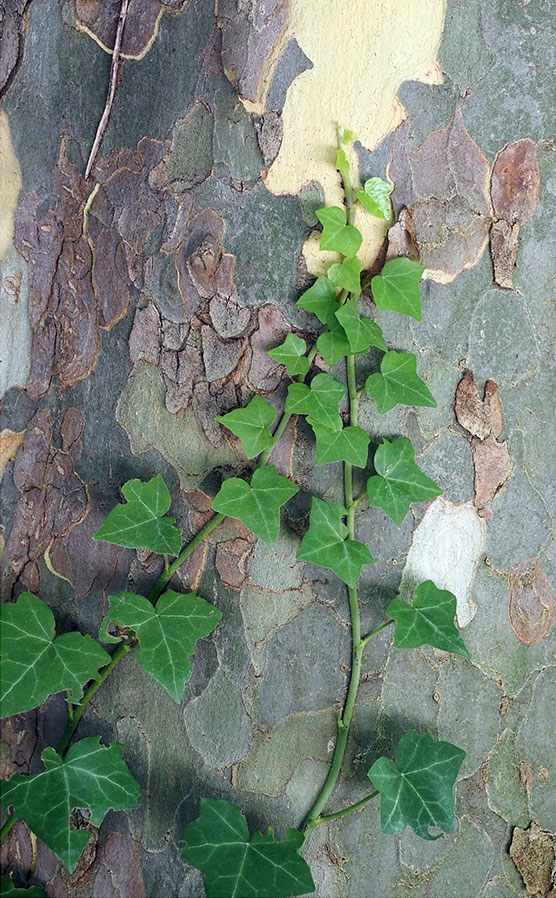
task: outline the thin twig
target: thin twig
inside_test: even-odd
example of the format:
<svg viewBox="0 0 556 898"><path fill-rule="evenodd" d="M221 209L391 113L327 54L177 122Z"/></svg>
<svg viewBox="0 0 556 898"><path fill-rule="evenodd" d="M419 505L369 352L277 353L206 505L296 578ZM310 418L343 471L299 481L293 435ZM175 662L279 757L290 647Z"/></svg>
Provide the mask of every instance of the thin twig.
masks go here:
<svg viewBox="0 0 556 898"><path fill-rule="evenodd" d="M120 10L112 56L112 61L110 75L110 83L105 107L99 123L85 172L85 179L88 179L108 126L109 119L115 95L118 75L123 34L130 0L122 0Z"/></svg>

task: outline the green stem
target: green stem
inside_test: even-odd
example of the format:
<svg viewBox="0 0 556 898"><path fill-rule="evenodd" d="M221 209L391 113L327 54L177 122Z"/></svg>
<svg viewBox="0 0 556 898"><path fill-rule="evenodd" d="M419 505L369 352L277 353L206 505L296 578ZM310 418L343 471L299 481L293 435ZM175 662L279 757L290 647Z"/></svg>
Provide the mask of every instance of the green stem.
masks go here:
<svg viewBox="0 0 556 898"><path fill-rule="evenodd" d="M395 624L395 620L391 619L381 625L373 631L368 634L362 638L361 642L364 647L370 639L386 628L394 624Z"/></svg>
<svg viewBox="0 0 556 898"><path fill-rule="evenodd" d="M0 830L0 841L1 843L9 833L13 827L20 818L14 813L8 817L4 824Z"/></svg>
<svg viewBox="0 0 556 898"><path fill-rule="evenodd" d="M356 802L339 811L328 815L321 815L310 823L309 830L322 823L326 823L340 818L352 812L360 809L367 805L369 801L375 798L379 793L378 789Z"/></svg>

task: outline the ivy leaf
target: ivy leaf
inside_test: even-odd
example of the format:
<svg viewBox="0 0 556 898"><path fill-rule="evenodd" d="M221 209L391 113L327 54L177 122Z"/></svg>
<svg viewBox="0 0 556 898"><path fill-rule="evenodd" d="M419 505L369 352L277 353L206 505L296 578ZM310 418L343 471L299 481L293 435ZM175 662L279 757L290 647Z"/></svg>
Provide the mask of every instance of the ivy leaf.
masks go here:
<svg viewBox="0 0 556 898"><path fill-rule="evenodd" d="M345 333L338 321L333 317L329 329L320 334L316 343L316 347L328 365L332 366L350 353L350 346Z"/></svg>
<svg viewBox="0 0 556 898"><path fill-rule="evenodd" d="M413 604L411 605L399 599L391 600L386 611L387 615L397 621L394 640L394 645L399 648L414 648L424 645L429 645L441 650L461 655L470 658L468 650L455 624L456 606L456 598L450 591L438 589L432 581L428 579L417 587Z"/></svg>
<svg viewBox="0 0 556 898"><path fill-rule="evenodd" d="M0 895L4 898L46 898L45 892L41 888L35 887L19 888L14 885L13 881L9 876L5 875L5 876L0 877Z"/></svg>
<svg viewBox="0 0 556 898"><path fill-rule="evenodd" d="M385 352L388 348L381 329L375 322L368 318L361 317L358 310L358 298L354 297L349 300L336 311L336 317L342 326L348 339L351 353L358 353L367 352L371 345Z"/></svg>
<svg viewBox="0 0 556 898"><path fill-rule="evenodd" d="M424 474L416 465L414 452L411 442L408 438L403 437L389 441L385 438L374 454L374 466L377 474L367 480L367 491L370 504L383 509L397 525L401 524L412 502L422 501L441 495L442 491L435 482Z"/></svg>
<svg viewBox="0 0 556 898"><path fill-rule="evenodd" d="M392 310L421 321L421 307L419 287L419 283L424 270L424 266L405 257L398 257L387 262L380 274L373 277L371 283L374 302L381 310Z"/></svg>
<svg viewBox="0 0 556 898"><path fill-rule="evenodd" d="M285 366L288 374L291 376L304 375L308 372L310 364L305 355L307 348L306 341L293 333L289 333L281 345L269 351L268 355L272 358Z"/></svg>
<svg viewBox="0 0 556 898"><path fill-rule="evenodd" d="M330 569L349 586L355 586L360 576L362 565L374 563L374 559L369 550L364 544L348 538L348 529L341 519L346 515L346 509L341 505L328 503L313 496L309 528L303 537L297 558L317 564Z"/></svg>
<svg viewBox="0 0 556 898"><path fill-rule="evenodd" d="M242 447L248 459L255 457L273 444L273 438L269 428L274 422L276 415L276 410L260 396L254 395L246 407L236 409L222 416L217 416L217 420L225 426L241 440Z"/></svg>
<svg viewBox="0 0 556 898"><path fill-rule="evenodd" d="M363 266L357 257L343 259L343 262L331 264L327 272L327 275L330 281L337 287L342 288L350 292L358 295L361 291L360 274Z"/></svg>
<svg viewBox="0 0 556 898"><path fill-rule="evenodd" d="M238 478L230 478L224 481L212 504L213 509L230 517L238 519L251 531L265 542L273 544L278 537L280 521L280 507L296 494L299 488L287 478L278 474L275 465L265 465L253 473L250 483Z"/></svg>
<svg viewBox="0 0 556 898"><path fill-rule="evenodd" d="M391 219L392 210L390 196L393 190L393 185L378 177L374 177L367 180L364 185L364 189L357 191L357 198L361 203L370 213L387 221Z"/></svg>
<svg viewBox="0 0 556 898"><path fill-rule="evenodd" d="M319 249L339 252L348 258L356 255L361 245L362 236L359 230L353 226L347 224L346 211L342 207L332 206L316 210L316 215L323 226Z"/></svg>
<svg viewBox="0 0 556 898"><path fill-rule="evenodd" d="M143 482L138 479L128 481L122 488L122 493L126 500L126 504L119 504L109 513L101 527L92 537L97 540L103 540L114 544L132 548L146 548L155 553L176 555L180 552L182 537L181 529L175 526L175 519L166 515L170 507L171 499L169 491L161 475L157 475L147 482Z"/></svg>
<svg viewBox="0 0 556 898"><path fill-rule="evenodd" d="M109 597L111 610L103 619L99 636L101 642L118 642L119 639L109 635L108 628L111 623L134 630L141 645L134 655L139 664L161 684L177 703L181 700L185 684L189 680L193 667L189 657L195 650L197 639L208 636L221 620L222 612L194 593L182 594L168 589L158 600L155 607L143 596L132 593L120 593Z"/></svg>
<svg viewBox="0 0 556 898"><path fill-rule="evenodd" d="M318 466L340 461L344 461L361 468L366 467L368 452L369 438L363 430L355 426L347 426L338 431L331 430L309 417L308 421L313 429L316 439L316 465Z"/></svg>
<svg viewBox="0 0 556 898"><path fill-rule="evenodd" d="M2 658L0 665L1 678L0 696L1 716L5 717L30 710L41 704L52 694L66 690L71 691L73 701L80 701L83 686L91 679L97 679L99 669L110 662L110 657L96 641L77 632L72 632L56 637L54 616L48 606L39 598L29 593L22 593L17 602L0 604L0 651Z"/></svg>
<svg viewBox="0 0 556 898"><path fill-rule="evenodd" d="M337 289L327 277L319 276L312 286L305 291L297 300L297 304L302 308L316 315L322 323L327 324L331 315L333 316L338 306L336 301Z"/></svg>
<svg viewBox="0 0 556 898"><path fill-rule="evenodd" d="M397 833L410 825L421 838L429 840L436 838L429 833L429 826L439 827L446 832L452 832L455 827L455 818L453 788L457 775L466 753L450 743L435 740L427 733L421 734L411 730L401 738L396 749L395 763L385 757L378 758L367 774L380 793L380 812L381 830L385 833Z"/></svg>
<svg viewBox="0 0 556 898"><path fill-rule="evenodd" d="M71 810L75 808L90 809L92 825L100 826L109 809L124 810L136 808L140 788L122 759L123 745L114 741L107 747L101 746L99 737L89 737L78 742L71 747L64 759L51 747L45 749L42 754L45 770L33 776L14 775L8 782L2 784L2 801L5 808L13 806L15 812L29 827L57 856L69 872L73 872L80 856L90 839L90 833L85 830L74 831L69 828Z"/></svg>
<svg viewBox="0 0 556 898"><path fill-rule="evenodd" d="M381 372L372 374L367 378L366 387L368 395L376 400L379 412L384 413L390 410L399 404L406 405L436 407L436 402L426 385L417 374L417 361L415 355L408 353L399 353L395 351L389 351L383 356L381 364Z"/></svg>
<svg viewBox="0 0 556 898"><path fill-rule="evenodd" d="M267 834L255 833L250 838L246 819L240 809L226 800L202 798L199 816L194 822L185 827L182 837L187 843L182 852L185 861L200 870L203 875L206 898L286 898L313 892L315 887L309 867L298 853L304 842L303 834L289 827L285 841L275 841L271 827Z"/></svg>
<svg viewBox="0 0 556 898"><path fill-rule="evenodd" d="M345 177L349 178L350 172L350 168L348 160L345 152L343 148L338 148L336 155L336 169Z"/></svg>
<svg viewBox="0 0 556 898"><path fill-rule="evenodd" d="M332 430L341 430L342 424L338 409L339 403L346 392L346 387L337 381L329 373L320 373L313 378L310 385L295 383L289 386L285 407L285 414L304 414L316 419L322 424Z"/></svg>

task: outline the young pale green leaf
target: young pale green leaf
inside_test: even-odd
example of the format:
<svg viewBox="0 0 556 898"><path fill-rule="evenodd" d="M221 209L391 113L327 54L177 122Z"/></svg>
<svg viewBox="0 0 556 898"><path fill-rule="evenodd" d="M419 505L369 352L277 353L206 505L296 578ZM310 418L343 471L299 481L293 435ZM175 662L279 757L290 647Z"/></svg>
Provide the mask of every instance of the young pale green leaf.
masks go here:
<svg viewBox="0 0 556 898"><path fill-rule="evenodd" d="M387 262L380 273L371 279L371 287L374 301L378 308L397 312L421 321L421 308L419 283L424 270L424 266L405 257L398 257Z"/></svg>
<svg viewBox="0 0 556 898"><path fill-rule="evenodd" d="M30 710L38 706L52 694L66 690L70 692L73 701L79 702L83 687L89 680L97 678L99 669L110 662L110 657L96 641L77 632L71 632L55 637L55 619L48 606L39 598L29 593L22 593L16 603L4 603L0 605L0 653L2 657L0 664L0 700L1 716L5 717Z"/></svg>
<svg viewBox="0 0 556 898"><path fill-rule="evenodd" d="M289 333L281 345L269 351L268 355L272 358L285 366L287 373L291 376L304 375L308 372L310 364L305 355L307 347L305 340L294 334Z"/></svg>
<svg viewBox="0 0 556 898"><path fill-rule="evenodd" d="M325 426L332 430L339 430L343 427L338 409L339 403L346 392L346 387L337 381L329 373L321 373L314 377L310 385L295 383L289 386L285 407L286 414L304 414L316 419Z"/></svg>
<svg viewBox="0 0 556 898"><path fill-rule="evenodd" d="M70 815L73 808L90 809L91 823L99 827L109 809L125 810L136 808L140 787L130 773L122 757L124 745L112 743L107 747L101 746L99 737L89 737L78 742L71 747L64 759L50 746L41 753L45 770L33 776L15 775L0 788L4 809L13 806L15 812L28 826L57 856L68 871L73 872L80 856L90 839L88 830L70 830Z"/></svg>
<svg viewBox="0 0 556 898"><path fill-rule="evenodd" d="M212 504L213 509L230 517L238 519L251 531L265 542L273 544L278 537L280 521L280 507L297 493L299 488L287 478L278 474L275 466L267 465L255 470L249 483L238 478L230 478L224 481Z"/></svg>
<svg viewBox="0 0 556 898"><path fill-rule="evenodd" d="M350 129L346 129L340 132L340 141L342 145L348 145L354 142L356 139L355 133Z"/></svg>
<svg viewBox="0 0 556 898"><path fill-rule="evenodd" d="M309 417L308 421L313 429L316 439L316 457L315 464L318 466L336 462L343 461L361 468L366 467L368 452L369 438L363 430L355 426L347 426L338 431L331 430Z"/></svg>
<svg viewBox="0 0 556 898"><path fill-rule="evenodd" d="M348 160L345 152L343 148L338 148L336 155L336 169L345 177L349 178L350 174L350 168Z"/></svg>
<svg viewBox="0 0 556 898"><path fill-rule="evenodd" d="M369 550L364 544L348 538L348 529L342 520L347 510L341 505L328 503L313 496L309 528L305 534L301 543L297 558L331 569L338 577L351 587L355 586L360 576L362 565L374 563L374 559Z"/></svg>
<svg viewBox="0 0 556 898"><path fill-rule="evenodd" d="M171 503L170 493L161 475L157 475L147 482L143 482L137 479L131 480L124 484L121 491L127 503L117 505L108 515L100 528L92 537L97 540L103 540L114 544L132 548L146 548L155 553L177 555L181 549L182 534L180 529L175 526L175 519L166 515Z"/></svg>
<svg viewBox="0 0 556 898"><path fill-rule="evenodd" d="M390 196L393 190L394 185L389 183L378 177L374 177L367 180L364 185L364 189L357 192L357 198L361 203L370 213L387 221L391 219L392 212Z"/></svg>
<svg viewBox="0 0 556 898"><path fill-rule="evenodd" d="M382 331L378 324L368 318L361 317L358 310L358 298L354 297L349 300L336 311L336 318L340 323L348 339L351 353L360 353L367 352L372 345L385 352L388 348L384 339Z"/></svg>
<svg viewBox="0 0 556 898"><path fill-rule="evenodd" d="M302 308L316 315L322 323L327 324L331 316L333 316L338 307L336 300L337 293L337 289L327 277L319 276L315 282L298 299L297 304Z"/></svg>
<svg viewBox="0 0 556 898"><path fill-rule="evenodd" d="M200 813L194 822L184 828L182 839L188 844L181 850L185 861L202 872L206 898L285 898L312 893L315 887L309 867L298 853L304 842L304 836L295 829L287 828L286 841L275 841L272 829L266 834L255 833L250 838L246 819L240 809L225 800L202 798Z"/></svg>
<svg viewBox="0 0 556 898"><path fill-rule="evenodd" d="M435 740L427 733L421 734L411 730L401 738L396 749L395 763L385 757L378 758L367 774L380 793L380 814L381 830L385 833L397 833L410 825L422 839L431 840L438 837L430 836L429 827L438 827L448 833L455 829L455 818L453 788L457 775L466 753L450 743Z"/></svg>
<svg viewBox="0 0 556 898"><path fill-rule="evenodd" d="M139 640L140 646L134 655L139 664L161 684L177 703L181 700L185 684L189 680L193 667L189 657L194 652L197 640L210 634L221 620L221 611L193 593L183 594L168 590L159 597L155 608L145 596L129 593L122 593L110 596L111 611L103 618L99 638L102 642L120 641L109 634L108 627L113 624L133 630Z"/></svg>
<svg viewBox="0 0 556 898"><path fill-rule="evenodd" d="M246 407L236 409L222 416L217 416L217 420L225 426L233 433L240 438L243 449L248 459L255 457L273 444L273 438L269 428L276 418L276 410L260 396L254 395Z"/></svg>
<svg viewBox="0 0 556 898"><path fill-rule="evenodd" d="M408 438L403 437L389 441L385 438L375 452L374 461L376 475L370 477L367 482L367 493L370 504L383 509L397 525L401 524L412 502L423 501L441 495L442 491L435 482L424 474L416 465L414 452L411 442Z"/></svg>
<svg viewBox="0 0 556 898"><path fill-rule="evenodd" d="M368 395L376 401L379 413L385 413L399 404L406 405L436 407L436 402L426 385L417 374L417 363L415 355L408 353L401 353L390 351L383 356L381 364L381 372L372 374L367 378L366 387Z"/></svg>
<svg viewBox="0 0 556 898"><path fill-rule="evenodd" d="M394 640L394 645L399 648L414 648L424 645L429 645L444 651L461 655L470 658L467 648L455 624L456 606L456 598L450 591L438 589L432 581L428 579L417 587L414 601L411 605L399 599L392 600L386 610L387 615L397 621Z"/></svg>
<svg viewBox="0 0 556 898"><path fill-rule="evenodd" d="M0 877L0 895L4 898L46 898L46 894L41 888L35 887L20 888L15 886L12 879L8 875Z"/></svg>
<svg viewBox="0 0 556 898"><path fill-rule="evenodd" d="M362 236L359 230L353 226L347 224L346 211L342 207L332 206L316 210L316 215L323 226L319 249L339 252L348 258L356 255L361 245Z"/></svg>
<svg viewBox="0 0 556 898"><path fill-rule="evenodd" d="M331 264L327 272L327 275L329 279L335 286L346 290L351 293L358 295L361 291L361 287L360 276L362 268L362 264L357 257L345 258L342 262Z"/></svg>

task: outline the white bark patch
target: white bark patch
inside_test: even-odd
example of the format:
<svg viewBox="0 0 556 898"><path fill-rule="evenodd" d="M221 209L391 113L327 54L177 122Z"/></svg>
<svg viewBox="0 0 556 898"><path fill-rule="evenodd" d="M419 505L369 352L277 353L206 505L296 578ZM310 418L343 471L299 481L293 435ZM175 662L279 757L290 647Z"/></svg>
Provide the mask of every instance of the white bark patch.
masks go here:
<svg viewBox="0 0 556 898"><path fill-rule="evenodd" d="M469 624L477 612L477 606L472 597L472 589L478 564L484 555L486 544L486 525L471 504L454 505L441 498L432 502L415 531L402 577L401 595L409 599L417 585L430 578L438 588L450 590L457 598L457 624L462 628Z"/></svg>

